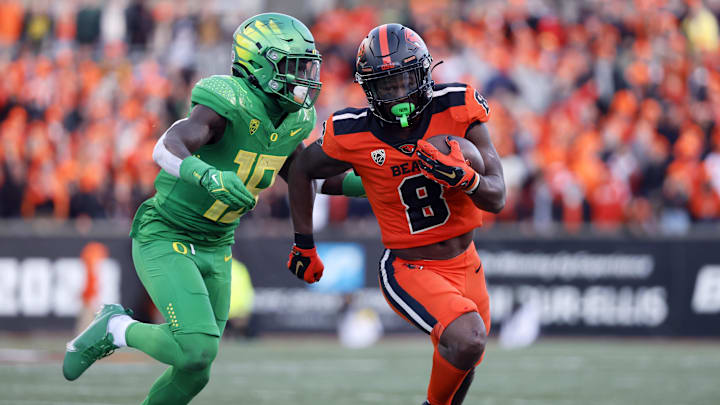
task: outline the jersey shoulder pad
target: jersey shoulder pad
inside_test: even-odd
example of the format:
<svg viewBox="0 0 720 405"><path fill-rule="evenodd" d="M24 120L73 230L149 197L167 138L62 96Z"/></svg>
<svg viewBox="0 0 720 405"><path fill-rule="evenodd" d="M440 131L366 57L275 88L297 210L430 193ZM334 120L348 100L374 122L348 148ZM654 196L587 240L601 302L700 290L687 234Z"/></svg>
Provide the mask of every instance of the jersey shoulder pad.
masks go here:
<svg viewBox="0 0 720 405"><path fill-rule="evenodd" d="M433 94L433 113L436 113L451 109L453 118L457 121L471 123L477 121L484 122L488 120L489 116L489 107L485 99L476 89L469 85L462 83L448 83L435 86Z"/></svg>
<svg viewBox="0 0 720 405"><path fill-rule="evenodd" d="M469 117L469 122L473 122L477 121L482 122L489 121L490 111L489 105L485 97L481 95L479 91L473 87L468 85L465 97L466 110Z"/></svg>
<svg viewBox="0 0 720 405"><path fill-rule="evenodd" d="M369 108L348 108L337 111L331 115L331 119L333 126L333 131L335 135L341 135L368 131L371 114Z"/></svg>
<svg viewBox="0 0 720 405"><path fill-rule="evenodd" d="M200 80L193 88L191 94L191 101L192 105L201 104L213 109L220 115L228 119L232 119L236 116L234 114L240 104L240 100L239 95L242 91L240 84L235 80L229 76L223 75L215 75Z"/></svg>
<svg viewBox="0 0 720 405"><path fill-rule="evenodd" d="M467 85L460 83L446 83L442 84L436 84L433 88L433 113L441 112L453 107L461 106L465 104L465 94L467 90Z"/></svg>

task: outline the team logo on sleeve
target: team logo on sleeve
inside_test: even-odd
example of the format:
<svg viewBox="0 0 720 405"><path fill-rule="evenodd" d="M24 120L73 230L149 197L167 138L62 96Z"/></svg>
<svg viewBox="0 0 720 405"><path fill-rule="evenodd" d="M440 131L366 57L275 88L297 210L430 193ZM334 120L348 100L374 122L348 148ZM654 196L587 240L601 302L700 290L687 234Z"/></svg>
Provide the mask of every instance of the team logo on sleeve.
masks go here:
<svg viewBox="0 0 720 405"><path fill-rule="evenodd" d="M486 113L486 115L489 115L489 106L485 98L476 90L475 89L474 96L475 100L483 107Z"/></svg>
<svg viewBox="0 0 720 405"><path fill-rule="evenodd" d="M249 134L252 135L256 132L259 127L260 121L257 119L252 119L249 124Z"/></svg>
<svg viewBox="0 0 720 405"><path fill-rule="evenodd" d="M404 144L398 147L398 149L402 152L407 155L412 156L415 150L415 144Z"/></svg>
<svg viewBox="0 0 720 405"><path fill-rule="evenodd" d="M371 152L371 156L373 160L377 165L382 166L385 162L386 154L384 149L378 149Z"/></svg>

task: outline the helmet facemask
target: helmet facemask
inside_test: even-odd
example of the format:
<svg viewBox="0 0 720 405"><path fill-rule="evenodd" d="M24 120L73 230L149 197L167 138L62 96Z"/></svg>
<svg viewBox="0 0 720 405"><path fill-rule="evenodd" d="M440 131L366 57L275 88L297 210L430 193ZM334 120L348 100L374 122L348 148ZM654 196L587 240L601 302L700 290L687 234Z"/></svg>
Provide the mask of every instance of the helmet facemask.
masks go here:
<svg viewBox="0 0 720 405"><path fill-rule="evenodd" d="M403 127L409 126L409 122L415 120L429 103L432 97L432 82L430 72L430 58L425 58L417 63L400 68L368 75L362 75L356 72L356 80L364 89L371 109L376 116L387 123L398 123Z"/></svg>
<svg viewBox="0 0 720 405"><path fill-rule="evenodd" d="M310 52L303 54L288 54L272 47L266 54L267 59L274 64L276 73L268 83L270 90L279 96L284 108L288 110L311 107L319 95L321 87L320 74L321 58L319 54Z"/></svg>

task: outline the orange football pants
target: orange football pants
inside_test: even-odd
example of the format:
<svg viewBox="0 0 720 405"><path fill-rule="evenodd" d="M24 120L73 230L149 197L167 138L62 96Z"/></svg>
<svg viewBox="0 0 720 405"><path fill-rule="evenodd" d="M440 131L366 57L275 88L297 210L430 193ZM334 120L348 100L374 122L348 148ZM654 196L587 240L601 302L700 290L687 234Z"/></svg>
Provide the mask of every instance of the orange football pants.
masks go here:
<svg viewBox="0 0 720 405"><path fill-rule="evenodd" d="M386 300L394 311L414 326L438 339L448 325L462 314L475 311L480 315L484 322L488 334L490 329L489 299L482 264L473 242L465 251L456 257L445 260L406 260L396 257L391 250L386 249L380 262L379 284Z"/></svg>

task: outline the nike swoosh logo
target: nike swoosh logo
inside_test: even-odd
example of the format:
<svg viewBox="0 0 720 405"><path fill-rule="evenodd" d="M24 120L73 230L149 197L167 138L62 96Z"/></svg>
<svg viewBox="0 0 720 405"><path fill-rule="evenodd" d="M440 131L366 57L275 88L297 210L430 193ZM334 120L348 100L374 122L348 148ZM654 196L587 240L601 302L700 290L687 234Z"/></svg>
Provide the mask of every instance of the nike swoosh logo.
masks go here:
<svg viewBox="0 0 720 405"><path fill-rule="evenodd" d="M296 276L301 269L302 269L303 265L303 263L299 261L298 261L295 267L295 274Z"/></svg>
<svg viewBox="0 0 720 405"><path fill-rule="evenodd" d="M302 130L301 128L290 132L290 135L291 137L295 135Z"/></svg>
<svg viewBox="0 0 720 405"><path fill-rule="evenodd" d="M219 185L220 185L220 184L217 179L217 175L215 174L211 176L211 177L216 184Z"/></svg>
<svg viewBox="0 0 720 405"><path fill-rule="evenodd" d="M232 259L232 255L228 255L230 256L225 256L224 259L225 262L227 262L231 260Z"/></svg>
<svg viewBox="0 0 720 405"><path fill-rule="evenodd" d="M456 177L456 173L455 172L449 173L441 171L436 169L437 172L445 176L450 179L454 179Z"/></svg>

